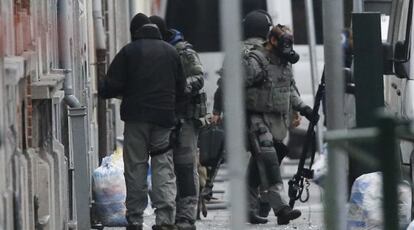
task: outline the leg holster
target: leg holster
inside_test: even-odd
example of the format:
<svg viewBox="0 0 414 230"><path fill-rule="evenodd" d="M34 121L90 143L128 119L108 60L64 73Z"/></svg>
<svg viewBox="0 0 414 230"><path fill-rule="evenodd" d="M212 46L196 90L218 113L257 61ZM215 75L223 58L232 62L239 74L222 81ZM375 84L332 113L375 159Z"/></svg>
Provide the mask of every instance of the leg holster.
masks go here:
<svg viewBox="0 0 414 230"><path fill-rule="evenodd" d="M265 124L262 119L257 119L257 116L253 123L250 125L249 136L250 149L252 153L253 158L256 162L258 166L258 170L262 186L267 187L271 186L281 181L280 169L277 154L273 142L273 137L270 132L268 127Z"/></svg>
<svg viewBox="0 0 414 230"><path fill-rule="evenodd" d="M195 184L194 169L194 165L192 164L175 164L175 169L177 184L178 194L181 198L189 196L193 196L197 195L196 187Z"/></svg>

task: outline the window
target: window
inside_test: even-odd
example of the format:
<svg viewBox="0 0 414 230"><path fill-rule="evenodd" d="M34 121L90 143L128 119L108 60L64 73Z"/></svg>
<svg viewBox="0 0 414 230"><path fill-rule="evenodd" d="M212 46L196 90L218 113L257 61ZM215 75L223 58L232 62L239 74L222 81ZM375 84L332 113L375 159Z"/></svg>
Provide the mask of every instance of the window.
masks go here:
<svg viewBox="0 0 414 230"><path fill-rule="evenodd" d="M292 8L293 28L295 43L298 44L308 44L307 32L306 15L305 3L304 0L292 0ZM323 44L322 13L322 0L314 0L313 3L314 18L316 37L316 44Z"/></svg>

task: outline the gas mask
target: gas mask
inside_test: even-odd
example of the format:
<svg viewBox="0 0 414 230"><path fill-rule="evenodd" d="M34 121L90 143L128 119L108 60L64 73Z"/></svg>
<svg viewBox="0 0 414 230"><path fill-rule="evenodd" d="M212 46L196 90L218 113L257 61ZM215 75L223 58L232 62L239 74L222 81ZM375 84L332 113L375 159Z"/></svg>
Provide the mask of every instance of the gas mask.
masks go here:
<svg viewBox="0 0 414 230"><path fill-rule="evenodd" d="M293 49L293 36L289 34L286 33L280 36L278 40L277 50L280 57L284 59L292 64L295 64L300 58L300 57Z"/></svg>
<svg viewBox="0 0 414 230"><path fill-rule="evenodd" d="M271 32L271 35L276 37L277 39L277 46L274 47L276 53L287 65L287 62L294 64L300 59L300 56L293 49L293 36L290 32L285 26L279 24L273 28Z"/></svg>

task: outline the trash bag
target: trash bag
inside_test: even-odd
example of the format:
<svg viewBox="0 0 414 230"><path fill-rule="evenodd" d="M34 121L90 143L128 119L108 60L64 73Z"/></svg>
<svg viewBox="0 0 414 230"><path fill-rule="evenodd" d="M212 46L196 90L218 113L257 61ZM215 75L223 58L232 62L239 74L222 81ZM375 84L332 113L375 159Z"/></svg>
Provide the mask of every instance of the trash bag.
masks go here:
<svg viewBox="0 0 414 230"><path fill-rule="evenodd" d="M328 169L327 164L327 145L326 142L323 146L323 148L318 158L313 165L312 169L314 170L313 182L318 185L322 187L324 187L324 183Z"/></svg>
<svg viewBox="0 0 414 230"><path fill-rule="evenodd" d="M123 153L123 148L121 147L117 147L113 154L111 156L111 161L115 167L116 167L122 170L123 173L124 171Z"/></svg>
<svg viewBox="0 0 414 230"><path fill-rule="evenodd" d="M383 223L384 221L382 205L383 200L382 183L382 172L375 172L373 173L365 174L357 178L353 184L350 198L348 214L348 230L361 230L374 229L378 230L383 229ZM404 228L409 224L411 215L411 190L409 184L405 182L399 185L398 191L399 199L398 205L399 207L399 217L400 229Z"/></svg>
<svg viewBox="0 0 414 230"><path fill-rule="evenodd" d="M407 230L414 230L414 221L412 222L411 222L407 228Z"/></svg>
<svg viewBox="0 0 414 230"><path fill-rule="evenodd" d="M116 156L112 155L103 158L101 166L94 171L92 176L93 182L93 190L95 202L94 204L97 218L104 226L127 226L125 201L126 197L126 186L123 172L123 168L118 167L119 165L116 161Z"/></svg>

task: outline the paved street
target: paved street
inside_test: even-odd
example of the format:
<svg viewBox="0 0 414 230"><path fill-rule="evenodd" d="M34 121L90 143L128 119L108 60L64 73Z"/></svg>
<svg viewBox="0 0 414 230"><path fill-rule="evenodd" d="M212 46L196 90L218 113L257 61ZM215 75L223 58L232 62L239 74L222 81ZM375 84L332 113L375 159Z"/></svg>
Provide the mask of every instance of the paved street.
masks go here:
<svg viewBox="0 0 414 230"><path fill-rule="evenodd" d="M289 225L283 226L278 226L276 217L273 215L269 215L269 223L262 225L256 225L246 224L246 229L257 230L268 230L272 229L279 230L323 230L323 213L321 191L317 185L311 183L310 190L310 197L309 201L305 203L297 202L295 207L302 211L302 215L299 219L292 221ZM209 210L206 218L202 217L202 219L196 223L198 230L215 230L230 229L229 224L230 212L224 209L217 209L213 210ZM218 207L223 206L228 199L229 193L227 187L229 183L226 176L227 169L224 169L219 172L214 188L214 197L217 198L217 203L208 205L211 206ZM285 190L287 190L287 182L296 171L296 166L295 161L286 160L284 166L283 164L282 172L285 184ZM145 216L145 223L144 228L149 230L154 223L154 215ZM122 230L125 228L106 228L104 229L117 230ZM286 199L288 199L286 191Z"/></svg>

